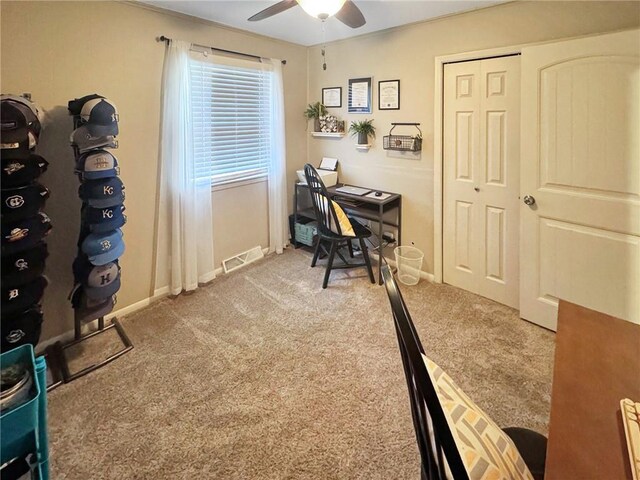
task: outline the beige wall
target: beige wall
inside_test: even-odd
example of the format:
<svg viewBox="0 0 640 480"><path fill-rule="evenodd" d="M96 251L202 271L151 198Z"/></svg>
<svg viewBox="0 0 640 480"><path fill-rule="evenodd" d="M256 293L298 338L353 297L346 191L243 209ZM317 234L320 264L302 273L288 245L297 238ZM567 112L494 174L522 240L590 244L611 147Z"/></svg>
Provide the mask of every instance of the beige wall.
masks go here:
<svg viewBox="0 0 640 480"><path fill-rule="evenodd" d="M401 193L403 197L403 245L412 243L425 252L424 271L433 272L433 147L435 56L543 41L633 27L640 23L640 2L514 2L477 11L395 29L327 45L327 70L323 72L319 46L309 50L309 102L320 100L322 87L342 86L343 92L343 108L330 110L348 122L372 117L377 130L377 138L369 153L355 150L356 139L348 136L339 140L308 138L309 161L317 164L323 155L340 159L340 181ZM382 137L388 133L391 122L420 122L423 133L423 150L420 155L403 155L382 150ZM346 106L347 79L373 76L373 113L364 115L348 114ZM401 109L397 111L378 111L377 106L377 81L391 79L401 79ZM398 126L394 133L411 132L411 128Z"/></svg>
<svg viewBox="0 0 640 480"><path fill-rule="evenodd" d="M55 228L49 238L50 255L46 272L52 283L45 295L45 323L42 339L50 338L73 328L73 316L67 296L72 287L71 264L75 255L79 223L78 183L73 173L74 162L68 138L73 126L65 108L69 99L96 92L105 95L116 103L120 114L119 149L115 152L121 165L121 175L126 187L126 213L129 221L125 227L126 252L122 259L123 286L118 296L118 309L149 298L153 288L160 109L160 92L164 47L154 40L160 35L287 60L284 73L288 160L291 184L295 175L295 166L304 164L306 144L304 125L300 120L306 101L307 48L217 26L190 18L117 2L15 2L1 1L1 89L3 93L31 92L34 99L47 111L48 121L38 150L51 164L42 181L53 191L46 209ZM268 242L267 195L264 182L215 192L212 197L216 207L214 248L217 261L259 244L266 248Z"/></svg>

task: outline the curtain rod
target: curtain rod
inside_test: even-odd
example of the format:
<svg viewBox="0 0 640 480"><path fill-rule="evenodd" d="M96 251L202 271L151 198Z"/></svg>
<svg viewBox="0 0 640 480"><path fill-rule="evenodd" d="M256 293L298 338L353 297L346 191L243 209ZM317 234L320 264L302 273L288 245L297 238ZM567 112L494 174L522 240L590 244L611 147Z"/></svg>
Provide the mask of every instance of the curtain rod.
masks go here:
<svg viewBox="0 0 640 480"><path fill-rule="evenodd" d="M230 50L218 48L210 46L203 45L197 44L192 44L196 46L209 49L220 52L236 55L252 58L259 60L263 58L256 55ZM155 39L159 42L164 42L168 44L172 39L163 35ZM282 59L281 63L286 66L287 61Z"/></svg>

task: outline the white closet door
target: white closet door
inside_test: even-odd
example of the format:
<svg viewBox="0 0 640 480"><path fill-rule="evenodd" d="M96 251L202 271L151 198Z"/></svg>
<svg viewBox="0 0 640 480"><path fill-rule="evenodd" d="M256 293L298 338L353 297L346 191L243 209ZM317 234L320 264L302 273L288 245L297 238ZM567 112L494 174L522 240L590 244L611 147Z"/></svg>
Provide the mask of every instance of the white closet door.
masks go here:
<svg viewBox="0 0 640 480"><path fill-rule="evenodd" d="M560 298L621 318L640 322L640 73L639 65L640 32L636 30L525 48L522 53L522 158L521 193L524 201L526 194L531 205L522 204L520 309L522 317L550 329L556 329L557 302Z"/></svg>
<svg viewBox="0 0 640 480"><path fill-rule="evenodd" d="M520 95L520 58L513 56L445 65L444 73L444 179L443 278L445 282L513 307L518 308L519 271L518 246L519 216Z"/></svg>

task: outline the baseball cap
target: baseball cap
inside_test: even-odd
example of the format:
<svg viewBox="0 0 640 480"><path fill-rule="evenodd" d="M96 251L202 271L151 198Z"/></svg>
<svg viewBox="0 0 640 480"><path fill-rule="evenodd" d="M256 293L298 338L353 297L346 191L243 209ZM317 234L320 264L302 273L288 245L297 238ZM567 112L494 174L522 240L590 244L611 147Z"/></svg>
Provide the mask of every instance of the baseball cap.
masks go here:
<svg viewBox="0 0 640 480"><path fill-rule="evenodd" d="M117 301L116 295L100 300L92 300L85 293L83 288L79 288L73 302L75 313L75 320L84 323L91 321L109 314L113 309Z"/></svg>
<svg viewBox="0 0 640 480"><path fill-rule="evenodd" d="M117 176L108 178L93 180L89 180L80 185L79 190L79 195L82 200L87 202L91 207L100 208L115 206L124 202L124 186L121 180Z"/></svg>
<svg viewBox="0 0 640 480"><path fill-rule="evenodd" d="M83 217L84 221L89 227L90 232L107 232L121 227L125 224L127 219L123 212L125 209L124 205L120 204L112 207L96 208L88 206L83 207Z"/></svg>
<svg viewBox="0 0 640 480"><path fill-rule="evenodd" d="M2 222L10 222L35 215L44 205L50 193L48 189L39 183L34 183L31 185L9 189L3 189L0 194L2 203L1 206Z"/></svg>
<svg viewBox="0 0 640 480"><path fill-rule="evenodd" d="M2 320L2 334L0 338L0 350L4 352L17 347L21 345L29 343L35 346L39 342L41 331L41 327L43 320L43 314L39 304L16 315Z"/></svg>
<svg viewBox="0 0 640 480"><path fill-rule="evenodd" d="M2 312L1 314L3 319L24 311L32 307L40 301L48 284L48 280L43 276L39 276L34 280L22 286L2 288L2 297L1 304Z"/></svg>
<svg viewBox="0 0 640 480"><path fill-rule="evenodd" d="M37 138L41 131L41 123L36 111L29 105L23 101L19 101L9 98L4 98L0 100L0 108L6 111L4 115L1 115L2 119L1 130L4 132L15 132L17 129L27 127Z"/></svg>
<svg viewBox="0 0 640 480"><path fill-rule="evenodd" d="M5 223L3 221L2 228L1 251L2 256L8 255L26 250L33 247L37 244L48 234L52 227L51 222L48 216L40 211L37 215L23 219L17 222Z"/></svg>
<svg viewBox="0 0 640 480"><path fill-rule="evenodd" d="M11 94L0 94L0 101L8 100L24 104L26 106L30 109L40 122L41 128L45 127L42 124L44 120L44 112L42 108L38 104L23 96Z"/></svg>
<svg viewBox="0 0 640 480"><path fill-rule="evenodd" d="M98 94L94 93L95 94L90 94L82 97L71 100L68 103L68 108L70 115L79 116L81 112L83 105L90 100L104 98L104 97Z"/></svg>
<svg viewBox="0 0 640 480"><path fill-rule="evenodd" d="M119 171L118 162L114 155L105 150L100 149L98 150L92 150L79 156L76 165L76 172L80 173L83 179L98 179L118 176Z"/></svg>
<svg viewBox="0 0 640 480"><path fill-rule="evenodd" d="M80 114L81 121L86 124L88 131L93 135L97 136L112 135L114 136L118 134L118 121L119 117L115 105L106 98L96 98L86 101L83 105Z"/></svg>
<svg viewBox="0 0 640 480"><path fill-rule="evenodd" d="M19 103L8 101L2 101L0 107L0 148L3 158L19 158L28 156L37 143L37 136L40 128L39 123L29 108Z"/></svg>
<svg viewBox="0 0 640 480"><path fill-rule="evenodd" d="M2 257L2 275L1 280L2 288L9 287L14 287L26 284L34 280L39 276L43 274L45 267L45 260L48 255L48 250L45 242L41 242L32 248L14 254L8 255Z"/></svg>
<svg viewBox="0 0 640 480"><path fill-rule="evenodd" d="M117 148L117 142L113 135L93 135L88 129L86 123L73 131L70 136L71 145L76 146L81 154L93 149L106 147L113 148Z"/></svg>
<svg viewBox="0 0 640 480"><path fill-rule="evenodd" d="M91 233L82 241L82 250L88 257L89 262L94 265L105 265L117 259L124 253L125 247L122 237L123 235L121 229L117 229L110 232L104 233Z"/></svg>
<svg viewBox="0 0 640 480"><path fill-rule="evenodd" d="M85 255L80 255L74 261L73 266L74 276L77 282L81 283L87 296L92 299L104 300L115 294L120 288L121 283L120 276L120 268L117 260L103 265L93 266Z"/></svg>
<svg viewBox="0 0 640 480"><path fill-rule="evenodd" d="M47 170L49 163L42 157L35 154L31 154L25 158L17 159L7 159L3 157L1 161L1 182L2 188L13 188L26 185L32 182Z"/></svg>

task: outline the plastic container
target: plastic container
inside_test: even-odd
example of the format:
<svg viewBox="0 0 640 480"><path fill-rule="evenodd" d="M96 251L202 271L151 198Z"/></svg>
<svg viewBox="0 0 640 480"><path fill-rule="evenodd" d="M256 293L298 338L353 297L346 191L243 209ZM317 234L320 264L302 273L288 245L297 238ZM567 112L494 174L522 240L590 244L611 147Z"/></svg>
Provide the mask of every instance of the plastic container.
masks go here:
<svg viewBox="0 0 640 480"><path fill-rule="evenodd" d="M0 414L0 465L16 457L20 457L30 453L37 453L41 480L49 479L48 464L48 455L46 384L46 363L43 357L34 358L33 346L28 343L0 355L0 365L5 366L15 363L22 363L26 364L34 381L30 399L18 406Z"/></svg>
<svg viewBox="0 0 640 480"><path fill-rule="evenodd" d="M422 263L423 261L424 255L422 251L412 246L399 246L394 249L395 258L398 272L397 275L400 282L406 285L415 285L419 282Z"/></svg>
<svg viewBox="0 0 640 480"><path fill-rule="evenodd" d="M296 241L305 245L310 246L314 246L314 238L317 233L317 222L308 220L304 224L305 220L300 219L298 223L296 223L294 228L295 232Z"/></svg>

